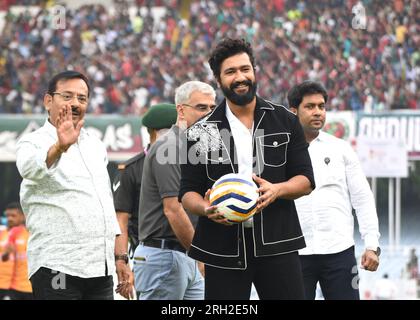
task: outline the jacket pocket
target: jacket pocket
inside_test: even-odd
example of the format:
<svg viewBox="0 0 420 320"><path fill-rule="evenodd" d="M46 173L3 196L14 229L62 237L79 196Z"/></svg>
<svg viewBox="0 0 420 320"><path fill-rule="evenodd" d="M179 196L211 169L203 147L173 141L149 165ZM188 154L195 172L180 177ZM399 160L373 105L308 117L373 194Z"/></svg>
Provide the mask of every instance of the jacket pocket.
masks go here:
<svg viewBox="0 0 420 320"><path fill-rule="evenodd" d="M258 137L258 145L262 160L265 166L278 167L282 166L286 163L287 159L286 155L287 151L287 147L290 140L290 133L275 133Z"/></svg>
<svg viewBox="0 0 420 320"><path fill-rule="evenodd" d="M220 149L220 150L209 152L207 153L206 170L207 176L209 180L215 181L223 175L223 174L229 173L233 172L229 155L225 149ZM227 172L225 173L225 171L229 171Z"/></svg>

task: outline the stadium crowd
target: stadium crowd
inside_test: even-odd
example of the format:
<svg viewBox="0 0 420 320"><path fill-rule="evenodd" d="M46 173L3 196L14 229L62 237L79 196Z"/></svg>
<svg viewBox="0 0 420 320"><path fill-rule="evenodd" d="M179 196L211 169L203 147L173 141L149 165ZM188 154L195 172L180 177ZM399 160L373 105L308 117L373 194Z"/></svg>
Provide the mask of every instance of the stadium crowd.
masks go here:
<svg viewBox="0 0 420 320"><path fill-rule="evenodd" d="M137 0L137 9L133 15L124 5L117 6L115 13L102 5L83 6L75 10L66 10L66 29L53 28L54 18L43 1L20 1L25 4L43 3L39 12L34 15L28 11L16 15L9 9L6 14L4 27L0 34L0 113L44 113L42 102L46 80L56 72L70 68L80 71L86 71L93 84L89 113L143 114L149 105L172 100L175 88L185 81L196 79L207 82L216 87L207 63L209 52L213 45L223 37L244 37L252 43L256 54L260 96L272 97L273 101L285 104L287 91L294 85L306 79L316 80L325 84L330 98L330 107L335 110L365 110L420 109L420 33L418 21L420 17L419 3L415 0L403 1L366 0L362 2L366 13L366 25L361 28L352 28L356 17L352 10L357 0L303 1L271 0L261 1L242 0L178 1L174 0L148 1ZM152 13L151 7L160 4L166 8L165 14L158 19ZM19 1L8 1L12 4Z"/></svg>

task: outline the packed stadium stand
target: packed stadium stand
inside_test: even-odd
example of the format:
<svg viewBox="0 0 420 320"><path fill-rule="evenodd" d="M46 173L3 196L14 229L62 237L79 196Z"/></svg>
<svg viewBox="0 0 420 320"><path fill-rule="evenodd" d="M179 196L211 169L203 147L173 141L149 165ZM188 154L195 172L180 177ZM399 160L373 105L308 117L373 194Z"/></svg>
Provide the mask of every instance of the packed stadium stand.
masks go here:
<svg viewBox="0 0 420 320"><path fill-rule="evenodd" d="M136 1L114 1L115 6L99 5L87 5L65 10L66 29L54 28L55 18L53 8L60 1L9 0L1 2L6 13L0 16L0 100L0 113L43 113L42 99L48 77L58 70L70 68L86 72L93 81L93 93L90 104L90 113L142 114L151 103L173 100L174 88L186 80L199 79L215 84L206 62L209 50L216 41L226 36L243 37L251 41L255 49L258 66L259 94L284 104L286 91L296 83L308 78L317 79L326 84L331 100L331 108L338 110L366 110L419 109L420 53L419 48L420 34L417 22L420 14L419 3L415 0L363 1L366 18L366 24L353 29L356 16L351 12L357 0L303 1L269 0L264 1L228 0L193 1L184 0Z"/></svg>

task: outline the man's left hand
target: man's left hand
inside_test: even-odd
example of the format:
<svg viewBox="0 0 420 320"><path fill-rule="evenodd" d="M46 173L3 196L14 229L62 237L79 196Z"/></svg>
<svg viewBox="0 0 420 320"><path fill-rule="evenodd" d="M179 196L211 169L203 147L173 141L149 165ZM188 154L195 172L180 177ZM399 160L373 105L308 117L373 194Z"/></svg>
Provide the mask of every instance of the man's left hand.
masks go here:
<svg viewBox="0 0 420 320"><path fill-rule="evenodd" d="M117 287L115 291L119 294L125 298L129 300L134 298L134 275L130 268L130 266L123 261L117 259L116 264L116 271L118 279L118 283Z"/></svg>
<svg viewBox="0 0 420 320"><path fill-rule="evenodd" d="M376 253L372 250L369 250L367 249L362 256L361 264L364 269L370 271L376 271L378 267L379 263L379 258Z"/></svg>
<svg viewBox="0 0 420 320"><path fill-rule="evenodd" d="M257 201L257 212L259 212L273 202L278 198L278 189L276 185L271 183L266 180L259 177L254 174L253 173L253 178L255 182L259 185L257 192L259 192L260 196Z"/></svg>

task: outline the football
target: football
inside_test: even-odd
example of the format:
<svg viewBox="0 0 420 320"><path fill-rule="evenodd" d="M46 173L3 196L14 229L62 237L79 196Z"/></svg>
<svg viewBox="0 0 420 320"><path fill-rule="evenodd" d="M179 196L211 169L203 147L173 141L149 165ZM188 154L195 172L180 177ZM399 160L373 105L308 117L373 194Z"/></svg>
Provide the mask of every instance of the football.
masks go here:
<svg viewBox="0 0 420 320"><path fill-rule="evenodd" d="M258 187L252 179L252 177L248 177L240 174L231 173L223 176L215 182L211 190L209 198L211 205L217 205L219 212L223 213L224 217L230 222L235 223L239 223L247 220L255 214L259 195L257 191Z"/></svg>

